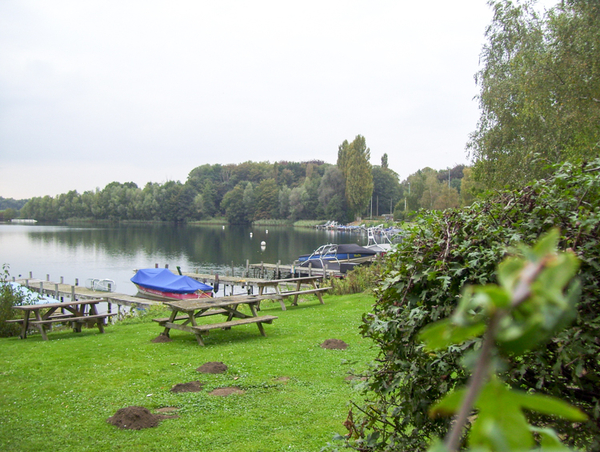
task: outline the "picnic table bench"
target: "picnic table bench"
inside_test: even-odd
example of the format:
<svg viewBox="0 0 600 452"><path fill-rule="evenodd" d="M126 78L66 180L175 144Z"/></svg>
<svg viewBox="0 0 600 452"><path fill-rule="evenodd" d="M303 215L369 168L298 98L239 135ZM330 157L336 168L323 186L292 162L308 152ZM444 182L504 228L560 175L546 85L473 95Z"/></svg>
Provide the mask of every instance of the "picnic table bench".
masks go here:
<svg viewBox="0 0 600 452"><path fill-rule="evenodd" d="M263 323L270 324L279 317L270 315L258 316L257 309L261 299L258 296L235 296L212 298L204 298L196 300L182 300L164 303L172 312L170 317L152 319L165 328L162 335L169 337L171 328L194 334L199 345L205 346L202 336L208 334L210 330L219 329L229 329L234 326L252 324L257 324L260 334L266 336ZM214 315L222 315L226 317L225 322L199 324L196 320ZM239 311L239 307L244 305L250 306L251 315Z"/></svg>
<svg viewBox="0 0 600 452"><path fill-rule="evenodd" d="M48 326L57 323L70 323L75 332L80 332L83 324L91 325L96 324L100 333L104 333L104 320L118 313L110 313L98 314L97 309L97 304L105 299L88 299L88 300L38 304L31 305L15 306L12 308L23 312L23 318L8 320L9 323L21 323L21 339L26 339L29 326L36 326L44 340L48 340L46 330ZM33 313L34 319L30 318Z"/></svg>
<svg viewBox="0 0 600 452"><path fill-rule="evenodd" d="M294 296L291 306L297 306L298 299L300 295L310 294L314 294L318 297L320 304L324 304L322 293L331 289L331 287L317 287L317 281L322 281L323 276L311 276L307 277L302 277L282 279L277 279L258 282L259 291L259 295L265 299L274 299L280 302L282 310L287 310L283 299ZM280 285L295 285L295 290L286 290L282 291ZM268 294L264 291L269 287L275 288L275 293ZM308 289L301 286L309 285Z"/></svg>

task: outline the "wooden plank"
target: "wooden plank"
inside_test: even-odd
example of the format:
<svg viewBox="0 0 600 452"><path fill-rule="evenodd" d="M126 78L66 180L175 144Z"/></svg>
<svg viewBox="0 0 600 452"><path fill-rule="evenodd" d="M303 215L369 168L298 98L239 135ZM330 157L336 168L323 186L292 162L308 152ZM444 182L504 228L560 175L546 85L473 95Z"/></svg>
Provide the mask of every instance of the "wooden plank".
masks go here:
<svg viewBox="0 0 600 452"><path fill-rule="evenodd" d="M193 331L206 331L214 329L227 328L234 326L241 325L256 323L272 323L272 321L278 319L278 316L274 316L266 315L268 316L251 317L243 319L239 319L226 322L210 324L194 326L189 328Z"/></svg>
<svg viewBox="0 0 600 452"><path fill-rule="evenodd" d="M333 287L322 287L324 288L310 289L306 290L294 291L281 292L279 295L283 297L307 294L324 292L329 290Z"/></svg>
<svg viewBox="0 0 600 452"><path fill-rule="evenodd" d="M224 309L215 309L213 310L207 311L199 315L196 315L195 318L205 317L215 315L220 315L229 313ZM171 320L169 316L164 318L156 318L152 320L159 323L163 323ZM176 321L189 320L189 315L182 315L177 317L172 320Z"/></svg>
<svg viewBox="0 0 600 452"><path fill-rule="evenodd" d="M54 318L43 320L30 320L29 324L33 325L44 324L59 323L63 323L76 322L83 323L94 320L107 318L118 314L116 313L110 313L108 314L102 314L85 316L77 317L68 317Z"/></svg>

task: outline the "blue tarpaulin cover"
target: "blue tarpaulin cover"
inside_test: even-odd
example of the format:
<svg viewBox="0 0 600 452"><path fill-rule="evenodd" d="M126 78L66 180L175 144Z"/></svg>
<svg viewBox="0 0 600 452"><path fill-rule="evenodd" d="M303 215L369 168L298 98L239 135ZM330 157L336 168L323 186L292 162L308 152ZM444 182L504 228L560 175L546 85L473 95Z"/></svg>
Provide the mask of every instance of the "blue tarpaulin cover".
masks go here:
<svg viewBox="0 0 600 452"><path fill-rule="evenodd" d="M152 269L140 269L130 280L140 286L165 292L180 293L192 293L198 290L208 292L213 290L212 286L197 281L187 276L176 275L167 269L150 268Z"/></svg>

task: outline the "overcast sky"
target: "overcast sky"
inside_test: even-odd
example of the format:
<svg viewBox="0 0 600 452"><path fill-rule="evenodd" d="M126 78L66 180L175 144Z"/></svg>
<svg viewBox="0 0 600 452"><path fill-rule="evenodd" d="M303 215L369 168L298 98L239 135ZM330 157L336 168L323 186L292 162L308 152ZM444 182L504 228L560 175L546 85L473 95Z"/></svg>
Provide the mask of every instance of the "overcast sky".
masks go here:
<svg viewBox="0 0 600 452"><path fill-rule="evenodd" d="M485 0L371 1L324 0L314 1L254 1L2 0L0 4L0 196L17 199L102 188L108 183L133 181L142 187L148 182L185 181L190 171L201 164L317 160L336 163L338 144L362 134L371 150L371 164L380 164L383 153L389 155L389 165L403 179L420 168L444 169L468 161L465 146L479 116L474 79L487 26L493 15Z"/></svg>

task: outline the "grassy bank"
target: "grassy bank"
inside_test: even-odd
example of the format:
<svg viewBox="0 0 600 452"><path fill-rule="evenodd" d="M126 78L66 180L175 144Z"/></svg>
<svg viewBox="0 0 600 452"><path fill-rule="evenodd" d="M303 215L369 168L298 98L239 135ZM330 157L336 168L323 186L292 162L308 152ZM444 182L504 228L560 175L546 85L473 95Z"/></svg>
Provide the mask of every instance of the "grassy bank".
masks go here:
<svg viewBox="0 0 600 452"><path fill-rule="evenodd" d="M358 397L354 382L346 380L349 372L364 370L376 352L358 333L361 315L369 310L373 300L371 296L359 294L347 296L325 296L325 305L320 305L315 296L283 312L277 303L263 303L261 313L280 317L271 325L265 325L267 337L260 336L256 325L239 326L227 331L213 331L206 339L206 347L198 346L193 335L178 331L171 331L172 342L152 343L162 329L150 319L158 313L109 326L102 336L95 327L76 334L69 331L51 331L47 342L36 333L24 340L13 338L0 339L2 384L0 388L0 451L70 450L163 451L199 450L207 451L318 451L337 433L345 433L342 424L347 415L349 399ZM158 427L141 430L121 430L105 421L119 409L134 405L143 406L154 412L161 407L178 407L179 418L163 420ZM202 374L195 371L201 364L218 360L229 366L226 374ZM196 380L205 385L202 391L193 393L172 393L172 385ZM246 392L225 397L210 395L212 389L235 385ZM346 350L323 349L319 345L328 339L339 339L349 344Z"/></svg>

